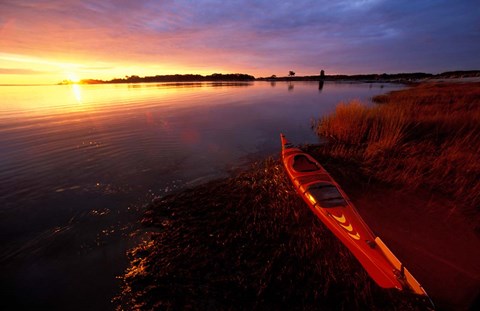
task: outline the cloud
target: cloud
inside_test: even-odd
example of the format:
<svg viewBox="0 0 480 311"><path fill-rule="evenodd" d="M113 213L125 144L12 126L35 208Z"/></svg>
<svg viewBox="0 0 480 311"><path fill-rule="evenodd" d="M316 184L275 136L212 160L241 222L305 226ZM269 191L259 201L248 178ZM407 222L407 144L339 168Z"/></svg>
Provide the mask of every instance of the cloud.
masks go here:
<svg viewBox="0 0 480 311"><path fill-rule="evenodd" d="M474 69L480 67L480 30L477 4L473 1L412 1L408 2L375 0L333 1L298 0L294 1L222 1L218 0L178 1L169 0L109 1L74 0L58 1L5 1L0 2L1 44L5 53L21 54L87 63L128 64L163 67L228 69L246 71L251 70L258 74L268 74L273 70L295 69L299 74L316 72L321 68L344 73L418 70L435 72L453 69ZM93 66L86 67L112 67L108 65Z"/></svg>
<svg viewBox="0 0 480 311"><path fill-rule="evenodd" d="M46 74L51 72L49 72L39 71L35 70L18 68L0 68L0 76L1 74L10 75L31 75Z"/></svg>

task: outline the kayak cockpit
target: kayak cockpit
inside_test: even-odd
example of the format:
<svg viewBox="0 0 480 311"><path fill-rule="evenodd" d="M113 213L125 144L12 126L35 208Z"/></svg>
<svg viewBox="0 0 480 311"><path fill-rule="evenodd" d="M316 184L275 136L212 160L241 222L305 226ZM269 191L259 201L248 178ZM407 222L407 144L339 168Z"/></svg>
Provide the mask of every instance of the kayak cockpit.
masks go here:
<svg viewBox="0 0 480 311"><path fill-rule="evenodd" d="M335 185L327 182L320 182L311 185L306 189L305 195L310 202L315 206L316 205L323 208L342 207L348 206L348 204L344 197Z"/></svg>
<svg viewBox="0 0 480 311"><path fill-rule="evenodd" d="M317 171L321 169L316 163L311 160L304 154L299 154L294 156L293 161L292 167L295 171L300 172L310 172Z"/></svg>

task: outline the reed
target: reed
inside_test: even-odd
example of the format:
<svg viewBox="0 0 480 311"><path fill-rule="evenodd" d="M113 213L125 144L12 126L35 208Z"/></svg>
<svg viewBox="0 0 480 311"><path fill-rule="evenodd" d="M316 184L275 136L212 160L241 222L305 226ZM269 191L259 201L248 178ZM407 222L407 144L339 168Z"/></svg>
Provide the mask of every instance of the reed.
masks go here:
<svg viewBox="0 0 480 311"><path fill-rule="evenodd" d="M336 158L354 159L362 170L379 181L400 185L408 189L425 188L450 197L459 203L452 210L459 208L469 213L479 214L480 182L480 83L457 83L453 84L439 83L419 84L414 87L375 97L374 101L380 104L373 107L366 107L357 101L339 104L334 113L320 120L316 129L319 135L329 137L330 141L325 152Z"/></svg>

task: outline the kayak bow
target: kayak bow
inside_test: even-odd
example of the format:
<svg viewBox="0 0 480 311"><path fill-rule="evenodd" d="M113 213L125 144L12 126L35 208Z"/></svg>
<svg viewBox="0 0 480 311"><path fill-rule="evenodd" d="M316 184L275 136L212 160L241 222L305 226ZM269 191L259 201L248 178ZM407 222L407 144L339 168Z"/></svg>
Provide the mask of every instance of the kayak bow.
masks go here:
<svg viewBox="0 0 480 311"><path fill-rule="evenodd" d="M379 237L375 235L363 220L345 193L324 168L313 158L288 142L285 136L281 133L282 153L282 159L288 175L293 183L296 190L314 213L354 255L374 281L383 288L395 288L401 290L408 289L419 295L428 296L421 285L388 248Z"/></svg>

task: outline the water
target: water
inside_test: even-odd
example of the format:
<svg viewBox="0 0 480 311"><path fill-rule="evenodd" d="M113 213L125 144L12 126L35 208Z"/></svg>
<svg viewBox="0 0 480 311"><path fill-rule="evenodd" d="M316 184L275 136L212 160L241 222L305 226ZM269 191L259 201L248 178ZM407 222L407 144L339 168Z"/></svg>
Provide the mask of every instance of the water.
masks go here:
<svg viewBox="0 0 480 311"><path fill-rule="evenodd" d="M0 86L0 241L1 309L38 308L79 310L88 309L108 310L112 308L110 301L118 289L119 281L115 277L122 274L128 262L124 252L140 238L132 235L145 204L154 197L220 177L252 160L279 153L279 133L283 131L293 143L314 143L319 141L310 128L311 121L333 111L337 102L358 99L368 102L371 97L401 87L397 85L327 83L322 87L312 82L251 82L245 83L183 83L43 86Z"/></svg>

